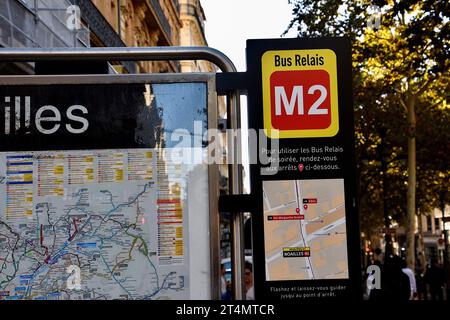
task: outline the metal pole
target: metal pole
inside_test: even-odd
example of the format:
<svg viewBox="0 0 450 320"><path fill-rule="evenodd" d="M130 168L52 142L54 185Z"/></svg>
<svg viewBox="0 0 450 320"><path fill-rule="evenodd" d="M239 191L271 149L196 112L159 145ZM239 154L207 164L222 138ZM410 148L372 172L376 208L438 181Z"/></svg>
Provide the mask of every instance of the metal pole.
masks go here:
<svg viewBox="0 0 450 320"><path fill-rule="evenodd" d="M386 164L383 157L383 152L380 159L381 163L382 183L382 188L383 208L385 229L385 258L390 256L393 252L392 245L392 238L390 232L390 221L387 210L386 189L386 185L385 178L387 170Z"/></svg>
<svg viewBox="0 0 450 320"><path fill-rule="evenodd" d="M47 60L69 61L74 60L127 61L174 60L206 60L218 66L224 72L237 72L235 65L224 53L209 47L115 47L113 48L26 48L0 48L0 62L18 62L23 61L27 62ZM233 275L233 290L235 299L243 299L243 266L244 262L243 227L243 213L233 215L231 226L233 234L232 253ZM229 186L232 194L242 194L242 171L239 163L241 151L240 139L236 137L229 141L229 150L233 150L233 163L230 167L231 171ZM240 96L236 90L227 94L228 106L228 116L230 128L236 130L240 128Z"/></svg>
<svg viewBox="0 0 450 320"><path fill-rule="evenodd" d="M387 208L386 191L386 182L387 164L384 157L385 151L385 144L384 139L386 135L386 128L381 128L379 133L380 135L380 143L377 149L378 156L380 160L381 166L381 172L382 176L381 180L382 188L383 210L384 217L385 233L385 259L390 256L393 252L392 243L392 237L390 233L390 221Z"/></svg>
<svg viewBox="0 0 450 320"><path fill-rule="evenodd" d="M8 48L0 49L0 61L7 62L54 60L69 60L73 59L78 60L127 61L162 60L206 60L215 64L224 72L237 72L236 68L230 59L220 51L209 47L123 47L105 48L69 48L28 48L24 49L16 48Z"/></svg>
<svg viewBox="0 0 450 320"><path fill-rule="evenodd" d="M238 300L243 300L245 296L244 289L244 221L243 212L233 212L231 217L230 224L231 230L233 235L231 245L231 260L233 265L232 272L232 287L233 299ZM228 137L229 153L232 151L232 164L228 166L231 170L232 174L229 178L230 194L242 194L242 184L241 145L240 136L232 134L232 135ZM229 98L229 106L232 106L228 111L228 122L230 127L236 129L240 129L240 97L237 91L236 95Z"/></svg>

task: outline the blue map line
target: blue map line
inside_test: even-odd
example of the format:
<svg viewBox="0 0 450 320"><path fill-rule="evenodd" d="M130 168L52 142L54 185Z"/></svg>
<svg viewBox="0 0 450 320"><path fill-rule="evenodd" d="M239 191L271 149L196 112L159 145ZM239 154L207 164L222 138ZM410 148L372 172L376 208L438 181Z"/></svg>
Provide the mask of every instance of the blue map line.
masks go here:
<svg viewBox="0 0 450 320"><path fill-rule="evenodd" d="M150 264L153 268L154 269L157 282L157 286L159 289L159 276L157 270L155 266L152 262L148 256L146 256L146 257Z"/></svg>
<svg viewBox="0 0 450 320"><path fill-rule="evenodd" d="M7 162L7 166L18 166L33 165L33 162Z"/></svg>
<svg viewBox="0 0 450 320"><path fill-rule="evenodd" d="M115 208L115 206L113 200L113 194L108 190L103 190L100 192L105 193L107 193L110 197L110 202L113 208Z"/></svg>
<svg viewBox="0 0 450 320"><path fill-rule="evenodd" d="M6 172L7 176L9 173L9 175L18 174L31 174L34 172L32 171L8 171Z"/></svg>
<svg viewBox="0 0 450 320"><path fill-rule="evenodd" d="M149 295L143 297L143 300L148 300L163 290L169 288L164 288L165 283L168 277L172 275L174 273L172 272L171 272L167 275L166 275L160 288L158 283L158 289L153 293Z"/></svg>
<svg viewBox="0 0 450 320"><path fill-rule="evenodd" d="M139 198L141 196L146 192L148 187L150 187L151 184L150 183L146 183L144 186L144 190L139 193L135 198L128 202L120 204L119 205L114 207L108 212L107 213L104 219L105 220L114 212L123 207L128 206L135 203ZM93 235L95 235L97 231L100 227L102 223L102 221L97 228L93 231ZM112 199L111 202L112 204Z"/></svg>
<svg viewBox="0 0 450 320"><path fill-rule="evenodd" d="M10 278L2 288L1 286L2 290L13 280L17 277L17 273L19 269L19 266L20 262L25 255L28 244L29 243L25 242L25 247L24 252L19 258L16 262L15 260L13 264L15 270L14 271L14 275L9 276L7 275L6 274L6 278ZM17 245L17 242L16 243Z"/></svg>
<svg viewBox="0 0 450 320"><path fill-rule="evenodd" d="M5 159L31 159L35 156L31 155L10 155L5 157L7 158Z"/></svg>
<svg viewBox="0 0 450 320"><path fill-rule="evenodd" d="M133 295L123 286L121 282L117 280L109 266L104 257L100 252L100 255L105 265L109 272L110 272L111 276L118 285L131 297L133 297Z"/></svg>
<svg viewBox="0 0 450 320"><path fill-rule="evenodd" d="M6 184L9 185L20 185L33 184L33 181L7 181Z"/></svg>

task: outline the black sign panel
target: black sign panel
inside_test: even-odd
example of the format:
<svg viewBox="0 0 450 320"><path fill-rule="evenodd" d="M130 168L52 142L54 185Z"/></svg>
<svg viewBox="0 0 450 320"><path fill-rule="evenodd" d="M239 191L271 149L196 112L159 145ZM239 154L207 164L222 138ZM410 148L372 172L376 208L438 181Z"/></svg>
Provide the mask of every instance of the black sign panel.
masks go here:
<svg viewBox="0 0 450 320"><path fill-rule="evenodd" d="M351 83L351 53L349 40L341 38L324 39L295 39L251 40L247 41L247 57L248 75L253 84L248 88L249 128L265 131L259 138L259 159L251 167L251 191L259 201L253 212L253 242L255 289L255 299L298 300L346 299L360 297L359 234L355 182L354 128Z"/></svg>
<svg viewBox="0 0 450 320"><path fill-rule="evenodd" d="M162 121L157 108L150 108L145 100L146 89L144 84L111 84L81 85L72 84L68 85L36 86L0 86L1 107L3 111L0 115L0 137L1 151L30 150L78 149L89 148L97 149L112 148L155 147L156 142L160 140L161 125Z"/></svg>

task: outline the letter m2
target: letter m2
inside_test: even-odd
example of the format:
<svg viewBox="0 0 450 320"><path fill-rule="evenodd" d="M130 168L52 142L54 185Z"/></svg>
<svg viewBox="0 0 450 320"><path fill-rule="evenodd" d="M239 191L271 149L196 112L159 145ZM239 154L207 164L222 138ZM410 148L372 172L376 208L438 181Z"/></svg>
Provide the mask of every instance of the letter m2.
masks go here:
<svg viewBox="0 0 450 320"><path fill-rule="evenodd" d="M288 99L285 88L284 86L274 86L275 100L275 115L280 116L282 112L281 111L283 104L286 115L293 115L295 106L297 101L298 111L297 109L298 115L303 115L304 111L303 95L303 86L293 86L292 94L291 95L290 100Z"/></svg>

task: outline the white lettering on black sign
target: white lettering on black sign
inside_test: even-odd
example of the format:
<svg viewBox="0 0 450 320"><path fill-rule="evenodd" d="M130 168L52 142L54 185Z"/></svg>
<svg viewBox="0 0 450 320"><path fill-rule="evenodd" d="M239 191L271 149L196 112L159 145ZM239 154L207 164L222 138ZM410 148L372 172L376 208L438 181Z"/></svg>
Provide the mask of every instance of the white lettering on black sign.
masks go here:
<svg viewBox="0 0 450 320"><path fill-rule="evenodd" d="M30 131L31 124L34 123L35 127L40 133L48 135L56 133L62 128L73 134L80 134L85 132L89 126L89 121L83 116L88 114L88 109L82 105L73 105L69 107L64 111L66 118L73 123L62 124L61 110L55 106L51 105L45 105L36 110L34 121L31 121L30 107L31 103L31 98L27 96L23 98L25 114L24 112L24 123L27 135ZM4 124L4 134L7 135L20 131L22 118L21 109L22 96L13 97L7 96L3 98L5 103L4 108L5 121ZM11 128L11 117L14 116L14 126ZM14 101L14 107L13 109L10 102ZM14 115L10 114L14 109Z"/></svg>

